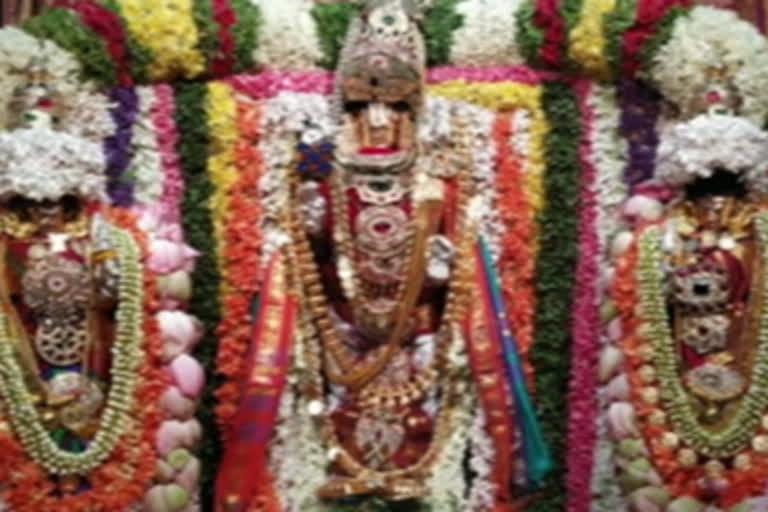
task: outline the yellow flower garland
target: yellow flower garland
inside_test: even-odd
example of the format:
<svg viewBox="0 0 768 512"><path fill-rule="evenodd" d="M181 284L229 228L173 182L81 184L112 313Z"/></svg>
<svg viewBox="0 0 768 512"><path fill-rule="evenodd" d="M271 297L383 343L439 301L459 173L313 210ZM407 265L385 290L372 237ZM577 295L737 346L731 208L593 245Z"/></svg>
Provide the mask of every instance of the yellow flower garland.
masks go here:
<svg viewBox="0 0 768 512"><path fill-rule="evenodd" d="M190 79L198 76L205 71L205 58L198 48L199 34L194 18L193 7L194 0L117 0L127 23L129 31L136 41L152 53L153 59L148 69L149 77L154 81L169 81L179 76Z"/></svg>
<svg viewBox="0 0 768 512"><path fill-rule="evenodd" d="M528 157L524 165L526 197L536 214L545 206L544 205L543 176L546 168L545 153L545 144L550 128L541 104L541 86L510 82L471 84L461 81L451 81L428 87L430 93L447 99L468 102L495 111L512 110L520 108L529 110L531 114L531 128Z"/></svg>
<svg viewBox="0 0 768 512"><path fill-rule="evenodd" d="M209 205L212 215L219 271L222 276L226 273L226 262L224 258L223 236L225 223L229 206L229 193L231 188L237 180L238 174L235 159L235 150L239 135L237 128L237 104L233 88L228 84L221 82L213 82L208 84L208 91L206 103L206 108L208 128L211 139L210 151L207 168L214 190L209 199ZM222 283L227 282L222 278Z"/></svg>
<svg viewBox="0 0 768 512"><path fill-rule="evenodd" d="M584 0L580 18L578 23L571 31L569 35L569 48L568 52L570 59L577 63L591 76L595 76L602 79L611 79L611 68L605 57L605 49L606 43L604 29L604 16L614 10L616 6L616 0Z"/></svg>

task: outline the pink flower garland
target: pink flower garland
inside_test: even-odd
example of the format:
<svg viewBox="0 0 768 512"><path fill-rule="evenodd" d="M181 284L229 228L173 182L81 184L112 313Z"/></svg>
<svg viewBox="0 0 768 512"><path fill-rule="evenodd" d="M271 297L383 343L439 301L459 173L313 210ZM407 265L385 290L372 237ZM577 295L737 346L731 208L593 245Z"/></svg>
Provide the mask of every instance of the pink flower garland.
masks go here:
<svg viewBox="0 0 768 512"><path fill-rule="evenodd" d="M594 450L597 437L596 422L598 412L597 395L597 369L599 346L600 321L598 308L599 246L597 223L596 172L592 144L595 128L594 124L595 113L590 103L592 88L590 83L580 82L574 85L580 100L584 128L580 151L582 172L581 209L579 250L580 258L578 265L572 316L572 375L569 394L570 417L569 422L567 466L568 470L568 512L589 512L591 481L594 457Z"/></svg>
<svg viewBox="0 0 768 512"><path fill-rule="evenodd" d="M542 80L557 77L554 73L541 72L525 67L506 67L476 68L446 67L436 68L429 70L427 80L429 84L438 84L444 82L462 80L475 83L516 82L524 84L533 85L540 83Z"/></svg>
<svg viewBox="0 0 768 512"><path fill-rule="evenodd" d="M171 224L179 224L181 220L181 199L184 193L184 182L176 147L179 136L176 127L174 117L175 105L173 88L168 85L157 85L155 88L156 102L153 114L153 120L157 137L158 147L161 154L161 159L165 172L162 203L162 220Z"/></svg>

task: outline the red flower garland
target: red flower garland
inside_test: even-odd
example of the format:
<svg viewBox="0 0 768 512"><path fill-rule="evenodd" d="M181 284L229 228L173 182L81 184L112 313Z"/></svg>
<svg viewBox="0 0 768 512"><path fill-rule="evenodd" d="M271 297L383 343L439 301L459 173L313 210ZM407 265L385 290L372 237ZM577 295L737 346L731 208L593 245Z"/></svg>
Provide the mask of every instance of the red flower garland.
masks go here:
<svg viewBox="0 0 768 512"><path fill-rule="evenodd" d="M69 9L78 14L83 24L103 39L112 58L116 65L119 84L126 86L134 85L130 69L130 55L126 47L126 38L121 19L114 13L102 6L90 1L56 0L53 5Z"/></svg>
<svg viewBox="0 0 768 512"><path fill-rule="evenodd" d="M106 512L125 510L139 502L151 484L155 474L156 463L154 446L156 433L163 417L160 407L160 396L171 382L162 371L162 343L155 317L160 305L153 274L144 271L144 311L145 359L139 373L133 416L142 422L128 430L118 443L107 461L89 475L90 489L76 495L62 497L55 494L56 489L45 470L30 458L13 434L7 422L0 419L0 450L4 462L0 466L1 498L14 512L38 512L42 511L77 512L85 511ZM140 248L141 259L145 260L147 253L147 237L136 225L133 215L125 211L113 210L106 212L109 220L119 227L132 233Z"/></svg>
<svg viewBox="0 0 768 512"><path fill-rule="evenodd" d="M225 76L231 74L234 64L235 41L231 29L237 23L236 13L232 8L229 0L212 0L213 8L213 17L219 27L219 54L214 57L211 62L211 71L214 76Z"/></svg>
<svg viewBox="0 0 768 512"><path fill-rule="evenodd" d="M560 67L561 63L567 36L560 9L562 0L537 0L537 6L535 18L535 23L545 34L544 41L540 50L540 60L547 66L554 68Z"/></svg>
<svg viewBox="0 0 768 512"><path fill-rule="evenodd" d="M222 320L217 329L220 340L217 369L228 381L215 392L218 403L216 412L222 435L226 439L229 424L235 414L240 394L239 388L243 375L243 363L250 341L252 326L252 303L259 290L258 273L260 266L262 236L258 228L261 215L259 184L263 167L263 159L257 145L261 136L261 112L258 104L241 102L238 106L237 121L240 137L236 146L236 162L239 172L239 179L230 190L230 216L225 222L223 263L227 269L221 302L223 311Z"/></svg>
<svg viewBox="0 0 768 512"><path fill-rule="evenodd" d="M685 7L691 4L689 0L645 0L637 2L636 24L623 34L623 73L629 77L635 76L640 66L640 55L646 42L656 34L660 22L671 9L677 7Z"/></svg>

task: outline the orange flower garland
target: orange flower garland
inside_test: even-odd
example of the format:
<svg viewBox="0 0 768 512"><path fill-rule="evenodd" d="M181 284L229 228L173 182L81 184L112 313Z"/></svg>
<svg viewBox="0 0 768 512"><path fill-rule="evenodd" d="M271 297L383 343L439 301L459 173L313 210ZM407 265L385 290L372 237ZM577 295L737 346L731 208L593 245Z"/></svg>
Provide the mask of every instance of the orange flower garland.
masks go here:
<svg viewBox="0 0 768 512"><path fill-rule="evenodd" d="M627 358L627 371L632 393L632 399L643 440L649 451L649 458L661 476L665 486L674 497L686 497L701 498L702 490L697 483L707 474L703 464L697 464L692 467L684 467L679 461L677 449L667 445L662 441L665 434L675 433L667 421L653 421L651 417L658 408L645 402L640 394L645 386L639 370L648 363L648 342L639 335L641 322L636 312L639 305L636 276L638 268L639 250L636 244L623 255L618 264L613 292L613 297L620 314L622 326L622 348ZM764 493L765 477L768 472L768 458L746 448L742 453L748 455L751 461L750 468L725 470L724 475L730 484L720 497L720 506L727 508Z"/></svg>
<svg viewBox="0 0 768 512"><path fill-rule="evenodd" d="M221 300L224 313L217 330L220 340L218 359L218 372L228 380L215 392L219 404L216 411L223 437L226 438L229 422L235 413L239 396L239 387L243 370L242 365L250 340L252 320L252 304L259 290L260 249L262 240L259 224L261 212L259 185L263 167L263 159L258 147L261 134L261 110L259 104L243 101L237 104L237 124L240 137L235 148L235 158L240 177L230 190L230 216L224 221L223 267L227 269Z"/></svg>
<svg viewBox="0 0 768 512"><path fill-rule="evenodd" d="M118 443L107 461L89 475L90 489L76 495L60 497L54 494L55 488L46 472L30 458L13 434L8 423L0 418L0 451L4 462L0 467L0 480L3 484L1 496L8 507L16 512L39 512L43 511L76 512L87 510L97 512L125 510L140 501L155 476L155 435L162 419L159 403L161 395L170 382L162 371L162 344L155 318L159 305L154 276L146 270L143 274L144 286L144 314L145 358L139 376L133 415L142 421L134 425ZM139 247L142 260L148 255L146 236L136 225L133 215L120 209L105 212L109 221L132 234Z"/></svg>
<svg viewBox="0 0 768 512"><path fill-rule="evenodd" d="M501 243L502 251L499 264L499 272L508 313L520 351L529 386L533 385L533 370L528 357L529 350L533 343L533 319L535 304L533 281L535 260L531 242L534 238L533 211L525 195L522 185L521 159L510 143L510 137L515 131L510 115L502 114L497 117L494 127L493 135L497 150L497 183L499 200L497 205L505 228Z"/></svg>

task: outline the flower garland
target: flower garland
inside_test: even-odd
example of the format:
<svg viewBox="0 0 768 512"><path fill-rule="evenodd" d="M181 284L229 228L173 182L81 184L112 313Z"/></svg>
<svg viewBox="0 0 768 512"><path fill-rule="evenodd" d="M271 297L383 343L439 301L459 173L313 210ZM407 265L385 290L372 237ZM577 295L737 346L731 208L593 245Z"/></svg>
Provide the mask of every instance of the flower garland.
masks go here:
<svg viewBox="0 0 768 512"><path fill-rule="evenodd" d="M606 50L607 42L605 30L605 16L615 9L617 0L583 0L581 15L579 21L570 31L568 35L569 44L568 53L569 59L574 62L578 62L587 73L599 79L608 79L612 76L610 65L606 58Z"/></svg>
<svg viewBox="0 0 768 512"><path fill-rule="evenodd" d="M222 256L226 249L226 240L223 235L225 223L230 211L229 196L230 189L238 178L238 171L235 164L235 148L238 138L238 133L236 125L237 117L237 104L234 97L234 90L230 85L220 82L213 82L208 85L208 92L206 100L206 113L211 143L207 168L210 182L213 187L213 192L210 196L208 205L212 215L217 258L220 276L224 276L227 269ZM226 280L222 280L223 286Z"/></svg>
<svg viewBox="0 0 768 512"><path fill-rule="evenodd" d="M111 93L110 98L116 103L111 113L117 128L114 135L105 140L105 150L107 161L107 191L114 206L130 206L133 202L133 177L128 174L131 157L131 143L133 135L133 128L138 112L139 101L136 90L132 88L114 88Z"/></svg>
<svg viewBox="0 0 768 512"><path fill-rule="evenodd" d="M50 8L40 15L29 19L22 26L23 30L39 39L51 41L74 56L82 67L82 79L87 80L93 80L104 86L112 86L118 84L118 75L116 66L112 59L105 43L98 35L88 28L84 27L75 13L67 9L61 8Z"/></svg>
<svg viewBox="0 0 768 512"><path fill-rule="evenodd" d="M174 119L175 109L174 92L173 88L167 85L159 85L154 87L156 100L153 118L158 150L160 154L164 172L162 197L160 201L162 208L162 220L173 225L180 223L180 210L182 198L184 194L184 182L176 148L179 138Z"/></svg>
<svg viewBox="0 0 768 512"><path fill-rule="evenodd" d="M518 51L516 43L517 34L516 27L516 14L523 0L468 0L457 5L457 12L463 19L463 24L454 34L454 42L450 49L450 60L453 65L464 66L489 67L499 65L519 65L525 62Z"/></svg>
<svg viewBox="0 0 768 512"><path fill-rule="evenodd" d="M125 86L130 86L133 82L129 67L130 56L127 50L121 19L109 9L95 3L69 0L55 0L54 6L66 8L78 14L82 24L100 37L103 41L116 68L116 83Z"/></svg>
<svg viewBox="0 0 768 512"><path fill-rule="evenodd" d="M220 320L219 293L220 286L209 200L213 191L206 169L210 139L205 111L207 88L204 84L182 83L175 86L176 108L174 114L176 126L185 126L184 130L179 132L178 152L183 171L186 190L182 203L182 220L188 243L201 252L192 279L196 284L189 305L189 313L198 318L205 326L205 334L195 354L205 369L213 367L218 347L218 340L214 333ZM214 402L213 389L218 385L214 378L213 383L203 396L198 416L204 430L207 434L200 451L200 459L208 461L201 478L202 502L205 506L213 501L213 483L220 453L213 414Z"/></svg>
<svg viewBox="0 0 768 512"><path fill-rule="evenodd" d="M573 23L574 5L576 5L576 14L580 8L580 0L536 0L537 9L535 21L544 33L543 43L540 49L539 59L543 65L556 69L561 65L566 43L566 34L570 31L570 27Z"/></svg>
<svg viewBox="0 0 768 512"><path fill-rule="evenodd" d="M614 78L622 76L624 59L630 57L625 52L626 49L623 44L624 39L623 37L632 27L635 23L637 18L638 4L641 0L616 0L616 4L613 11L604 15L603 20L603 29L604 47L603 54L610 76Z"/></svg>
<svg viewBox="0 0 768 512"><path fill-rule="evenodd" d="M156 204L160 199L163 192L164 171L162 163L162 156L159 150L157 133L153 117L158 105L154 87L146 86L135 88L138 104L138 110L135 122L132 127L132 158L129 164L129 174L132 178L133 184L133 199L140 204Z"/></svg>
<svg viewBox="0 0 768 512"><path fill-rule="evenodd" d="M563 355L569 353L570 337L564 326L569 324L578 254L578 215L580 182L579 175L579 148L581 133L578 104L574 93L565 83L549 82L543 85L542 104L551 128L547 141L547 170L544 176L547 202L538 217L540 249L536 267L537 305L535 320L535 342L530 353L536 377L536 401L542 427L555 457L555 468L549 481L552 486L548 495L528 506L529 511L549 511L563 508L565 500L563 483L559 478L562 474L565 440L567 400L562 390L566 388L570 362Z"/></svg>
<svg viewBox="0 0 768 512"><path fill-rule="evenodd" d="M197 31L197 36L196 48L203 57L204 61L207 65L205 71L211 72L213 67L213 61L217 58L226 57L220 48L220 41L221 27L214 16L214 9L213 0L202 1L195 1L193 0L191 4L192 19Z"/></svg>
<svg viewBox="0 0 768 512"><path fill-rule="evenodd" d="M462 0L432 0L429 7L424 14L424 19L422 23L422 31L425 38L428 66L439 66L448 64L450 60L450 49L455 39L454 32L462 26L463 20L461 14L457 12L457 7Z"/></svg>
<svg viewBox="0 0 768 512"><path fill-rule="evenodd" d="M646 69L650 57L668 37L668 26L679 16L685 13L684 6L690 2L685 0L650 1L638 0L636 7L635 23L622 35L624 60L622 70L627 79L634 77L640 68Z"/></svg>
<svg viewBox="0 0 768 512"><path fill-rule="evenodd" d="M591 84L581 83L577 87L583 122L583 135L580 152L582 174L581 183L579 236L579 258L576 274L576 285L570 324L572 336L571 353L571 378L568 399L570 418L569 424L567 464L568 470L568 511L573 512L587 512L590 499L590 482L594 457L593 449L596 439L597 383L597 360L599 345L600 323L598 308L598 289L596 285L599 279L600 245L597 228L598 215L597 174L595 159L596 114L592 100L593 90Z"/></svg>
<svg viewBox="0 0 768 512"><path fill-rule="evenodd" d="M312 14L314 3L310 0L284 0L277 2L266 0L252 0L259 5L264 20L259 47L255 50L254 61L275 69L288 70L302 70L313 69L324 57L320 48L320 44ZM290 37L285 36L290 33Z"/></svg>
<svg viewBox="0 0 768 512"><path fill-rule="evenodd" d="M535 212L539 212L544 206L543 175L547 166L544 147L550 128L542 108L542 89L537 86L508 82L469 84L458 81L450 81L428 87L429 93L448 99L463 101L495 111L517 108L524 108L532 112L532 120L529 156L524 177L526 198Z"/></svg>
<svg viewBox="0 0 768 512"><path fill-rule="evenodd" d="M688 118L705 112L709 106L708 97L713 94L735 94L733 98L723 98L724 102L733 106L736 114L744 116L761 125L768 120L768 97L763 93L768 87L768 40L750 23L740 19L735 12L701 6L691 10L687 16L676 19L669 38L653 56L649 74L665 98L679 107L682 118Z"/></svg>
<svg viewBox="0 0 768 512"><path fill-rule="evenodd" d="M610 323L604 313L604 306L609 304L607 296L612 284L613 265L609 248L611 241L621 226L621 207L628 193L628 188L622 179L627 160L628 146L626 139L621 137L619 132L621 112L618 108L617 90L611 86L595 86L589 100L595 115L592 139L592 164L597 172L596 186L597 194L597 229L598 241L597 252L600 273L593 284L597 289L601 300L599 341L604 355L608 351L618 351L613 345L612 332L609 328ZM592 496L591 507L592 512L614 512L621 509L621 492L615 477L615 464L613 444L609 437L605 413L610 403L610 384L605 384L612 375L605 375L601 359L597 372L602 388L594 390L599 408L574 421L571 428L576 431L581 424L587 425L587 432L596 427L596 444L592 445L593 455L591 481ZM571 444L576 446L587 441L572 438Z"/></svg>
<svg viewBox="0 0 768 512"><path fill-rule="evenodd" d="M222 261L227 269L224 290L221 299L223 309L226 313L217 329L220 340L217 367L218 373L228 380L216 392L217 402L216 413L222 436L226 438L226 427L235 412L239 397L238 384L243 376L241 365L250 341L252 317L252 306L260 287L260 276L252 274L261 266L261 248L262 240L260 227L261 209L259 183L263 174L263 158L258 148L261 136L261 110L258 104L240 101L237 105L237 129L240 136L235 147L235 162L239 177L229 191L230 210L224 224Z"/></svg>
<svg viewBox="0 0 768 512"><path fill-rule="evenodd" d="M621 133L629 143L629 158L624 175L624 181L632 187L653 177L656 163L656 153L659 141L656 125L661 112L661 99L657 93L640 82L625 80L619 86L619 92L621 115Z"/></svg>
<svg viewBox="0 0 768 512"><path fill-rule="evenodd" d="M179 77L191 79L201 75L205 69L205 57L197 47L200 35L194 19L194 5L199 3L192 0L171 0L153 1L151 9L147 9L144 0L118 0L120 8L127 22L129 32L136 41L151 52L153 59L148 68L149 80L169 80Z"/></svg>
<svg viewBox="0 0 768 512"><path fill-rule="evenodd" d="M151 52L140 44L138 42L128 29L127 22L119 3L118 0L101 0L99 4L111 12L118 18L123 39L123 43L126 47L129 58L127 63L130 69L131 79L133 83L145 83L148 79L147 71L152 58ZM107 33L101 37L110 37ZM123 85L128 85L124 82Z"/></svg>
<svg viewBox="0 0 768 512"><path fill-rule="evenodd" d="M110 510L123 510L138 502L155 473L155 461L152 447L161 416L157 403L166 383L166 377L158 370L162 347L155 320L155 313L158 304L153 276L149 273L142 273L138 266L133 274L139 278L135 286L144 291L142 300L136 301L139 309L143 303L143 324L137 325L138 330L143 327L144 363L134 376L137 384L133 401L134 408L125 412L125 435L118 440L107 461L94 469L89 476L91 488L80 494L64 497L56 495L45 471L32 461L7 428L7 424L0 424L0 443L5 463L0 468L0 479L6 483L0 495L12 510L23 512L36 512L40 510L93 510L103 512ZM114 229L128 246L138 246L145 255L146 239L136 227L131 217L123 212L109 212L109 219L121 228ZM132 421L133 416L142 419L140 428ZM126 284L126 294L133 296L142 294L131 289L129 293Z"/></svg>
<svg viewBox="0 0 768 512"><path fill-rule="evenodd" d="M210 63L211 73L215 76L224 76L230 74L234 68L235 48L235 40L232 31L233 26L237 23L235 12L228 0L213 0L213 11L212 15L219 28L218 38L219 48L218 54L212 56Z"/></svg>
<svg viewBox="0 0 768 512"><path fill-rule="evenodd" d="M497 163L496 188L499 196L504 199L496 204L504 227L501 242L501 253L498 265L501 286L506 302L507 310L527 376L532 384L533 371L529 363L528 355L533 342L533 320L535 307L533 289L534 265L533 249L531 242L534 238L533 215L530 205L522 192L521 181L521 162L516 150L511 143L511 139L515 138L518 132L508 115L500 115L496 121L493 134L494 141L497 147Z"/></svg>
<svg viewBox="0 0 768 512"><path fill-rule="evenodd" d="M235 21L230 30L234 44L234 56L233 72L244 72L252 69L256 66L253 57L263 22L259 8L248 0L230 0L230 7L234 13Z"/></svg>
<svg viewBox="0 0 768 512"><path fill-rule="evenodd" d="M516 41L520 52L528 63L532 66L537 66L540 62L540 52L544 42L544 32L535 24L536 14L536 0L523 0L522 4L518 10L516 18L517 36Z"/></svg>

